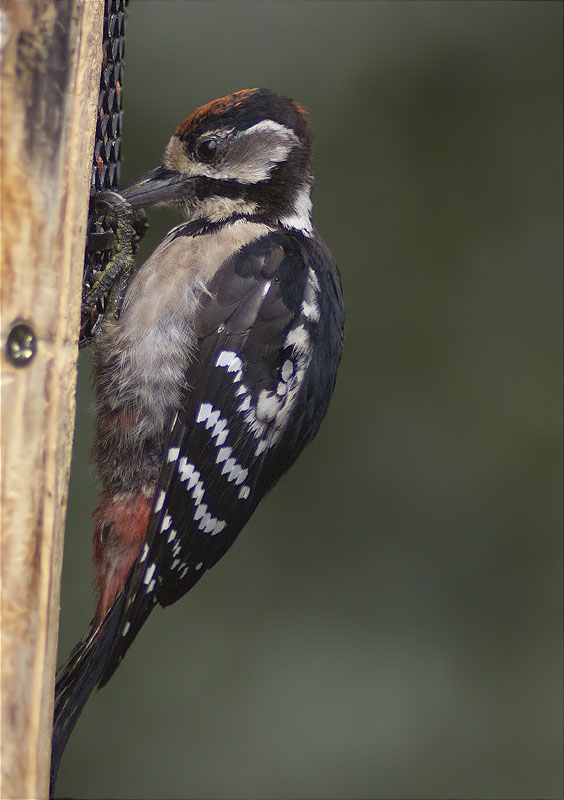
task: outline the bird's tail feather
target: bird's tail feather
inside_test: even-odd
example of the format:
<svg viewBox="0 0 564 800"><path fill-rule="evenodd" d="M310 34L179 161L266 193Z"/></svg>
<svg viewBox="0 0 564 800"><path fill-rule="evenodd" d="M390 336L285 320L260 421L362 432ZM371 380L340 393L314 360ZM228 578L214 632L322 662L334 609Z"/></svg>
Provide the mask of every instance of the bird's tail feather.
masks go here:
<svg viewBox="0 0 564 800"><path fill-rule="evenodd" d="M51 762L50 797L53 797L55 783L60 763L65 747L81 712L99 680L111 650L122 615L126 595L121 594L99 626L91 626L73 650L68 662L61 670L57 677L55 693L55 702Z"/></svg>

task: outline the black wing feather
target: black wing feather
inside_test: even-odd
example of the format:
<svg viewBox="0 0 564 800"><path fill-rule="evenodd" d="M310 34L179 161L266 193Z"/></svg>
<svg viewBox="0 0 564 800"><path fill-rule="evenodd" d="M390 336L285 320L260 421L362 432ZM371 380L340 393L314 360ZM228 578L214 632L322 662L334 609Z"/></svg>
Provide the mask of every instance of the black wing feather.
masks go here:
<svg viewBox="0 0 564 800"><path fill-rule="evenodd" d="M273 233L245 247L222 265L209 283L196 320L197 347L186 374L185 402L171 425L149 521L145 549L131 571L125 591L127 598L118 634L99 682L100 687L110 678L155 604L168 605L183 596L228 549L267 491L314 436L327 409L340 357L343 325L342 294L338 272L321 242L291 233Z"/></svg>

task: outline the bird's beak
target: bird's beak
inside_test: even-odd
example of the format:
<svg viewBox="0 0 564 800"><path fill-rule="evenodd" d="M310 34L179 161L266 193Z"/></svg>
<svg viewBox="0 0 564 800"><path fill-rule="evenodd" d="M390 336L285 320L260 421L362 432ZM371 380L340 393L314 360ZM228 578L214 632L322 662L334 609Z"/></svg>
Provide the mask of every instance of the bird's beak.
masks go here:
<svg viewBox="0 0 564 800"><path fill-rule="evenodd" d="M134 180L118 188L118 192L126 199L133 208L160 203L170 203L186 196L191 178L176 171L167 168L163 166L159 166Z"/></svg>

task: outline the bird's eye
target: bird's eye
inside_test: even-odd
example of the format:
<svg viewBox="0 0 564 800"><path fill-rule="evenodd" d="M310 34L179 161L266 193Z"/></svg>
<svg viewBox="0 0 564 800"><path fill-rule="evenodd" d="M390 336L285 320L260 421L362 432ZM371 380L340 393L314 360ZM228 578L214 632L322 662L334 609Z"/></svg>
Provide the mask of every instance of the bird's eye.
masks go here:
<svg viewBox="0 0 564 800"><path fill-rule="evenodd" d="M219 143L217 137L209 137L202 140L197 144L195 152L198 159L205 162L212 162L217 155Z"/></svg>

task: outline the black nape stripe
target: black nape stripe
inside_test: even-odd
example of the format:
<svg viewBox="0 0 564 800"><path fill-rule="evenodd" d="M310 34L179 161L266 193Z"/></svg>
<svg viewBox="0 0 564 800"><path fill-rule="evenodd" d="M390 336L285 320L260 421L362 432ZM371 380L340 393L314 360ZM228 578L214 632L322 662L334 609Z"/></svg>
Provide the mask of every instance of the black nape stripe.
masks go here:
<svg viewBox="0 0 564 800"><path fill-rule="evenodd" d="M179 226L173 237L173 240L182 237L192 237L210 234L219 231L225 226L241 220L245 220L249 222L262 222L262 219L256 215L236 213L224 219L217 221L212 221L207 217L192 221Z"/></svg>

